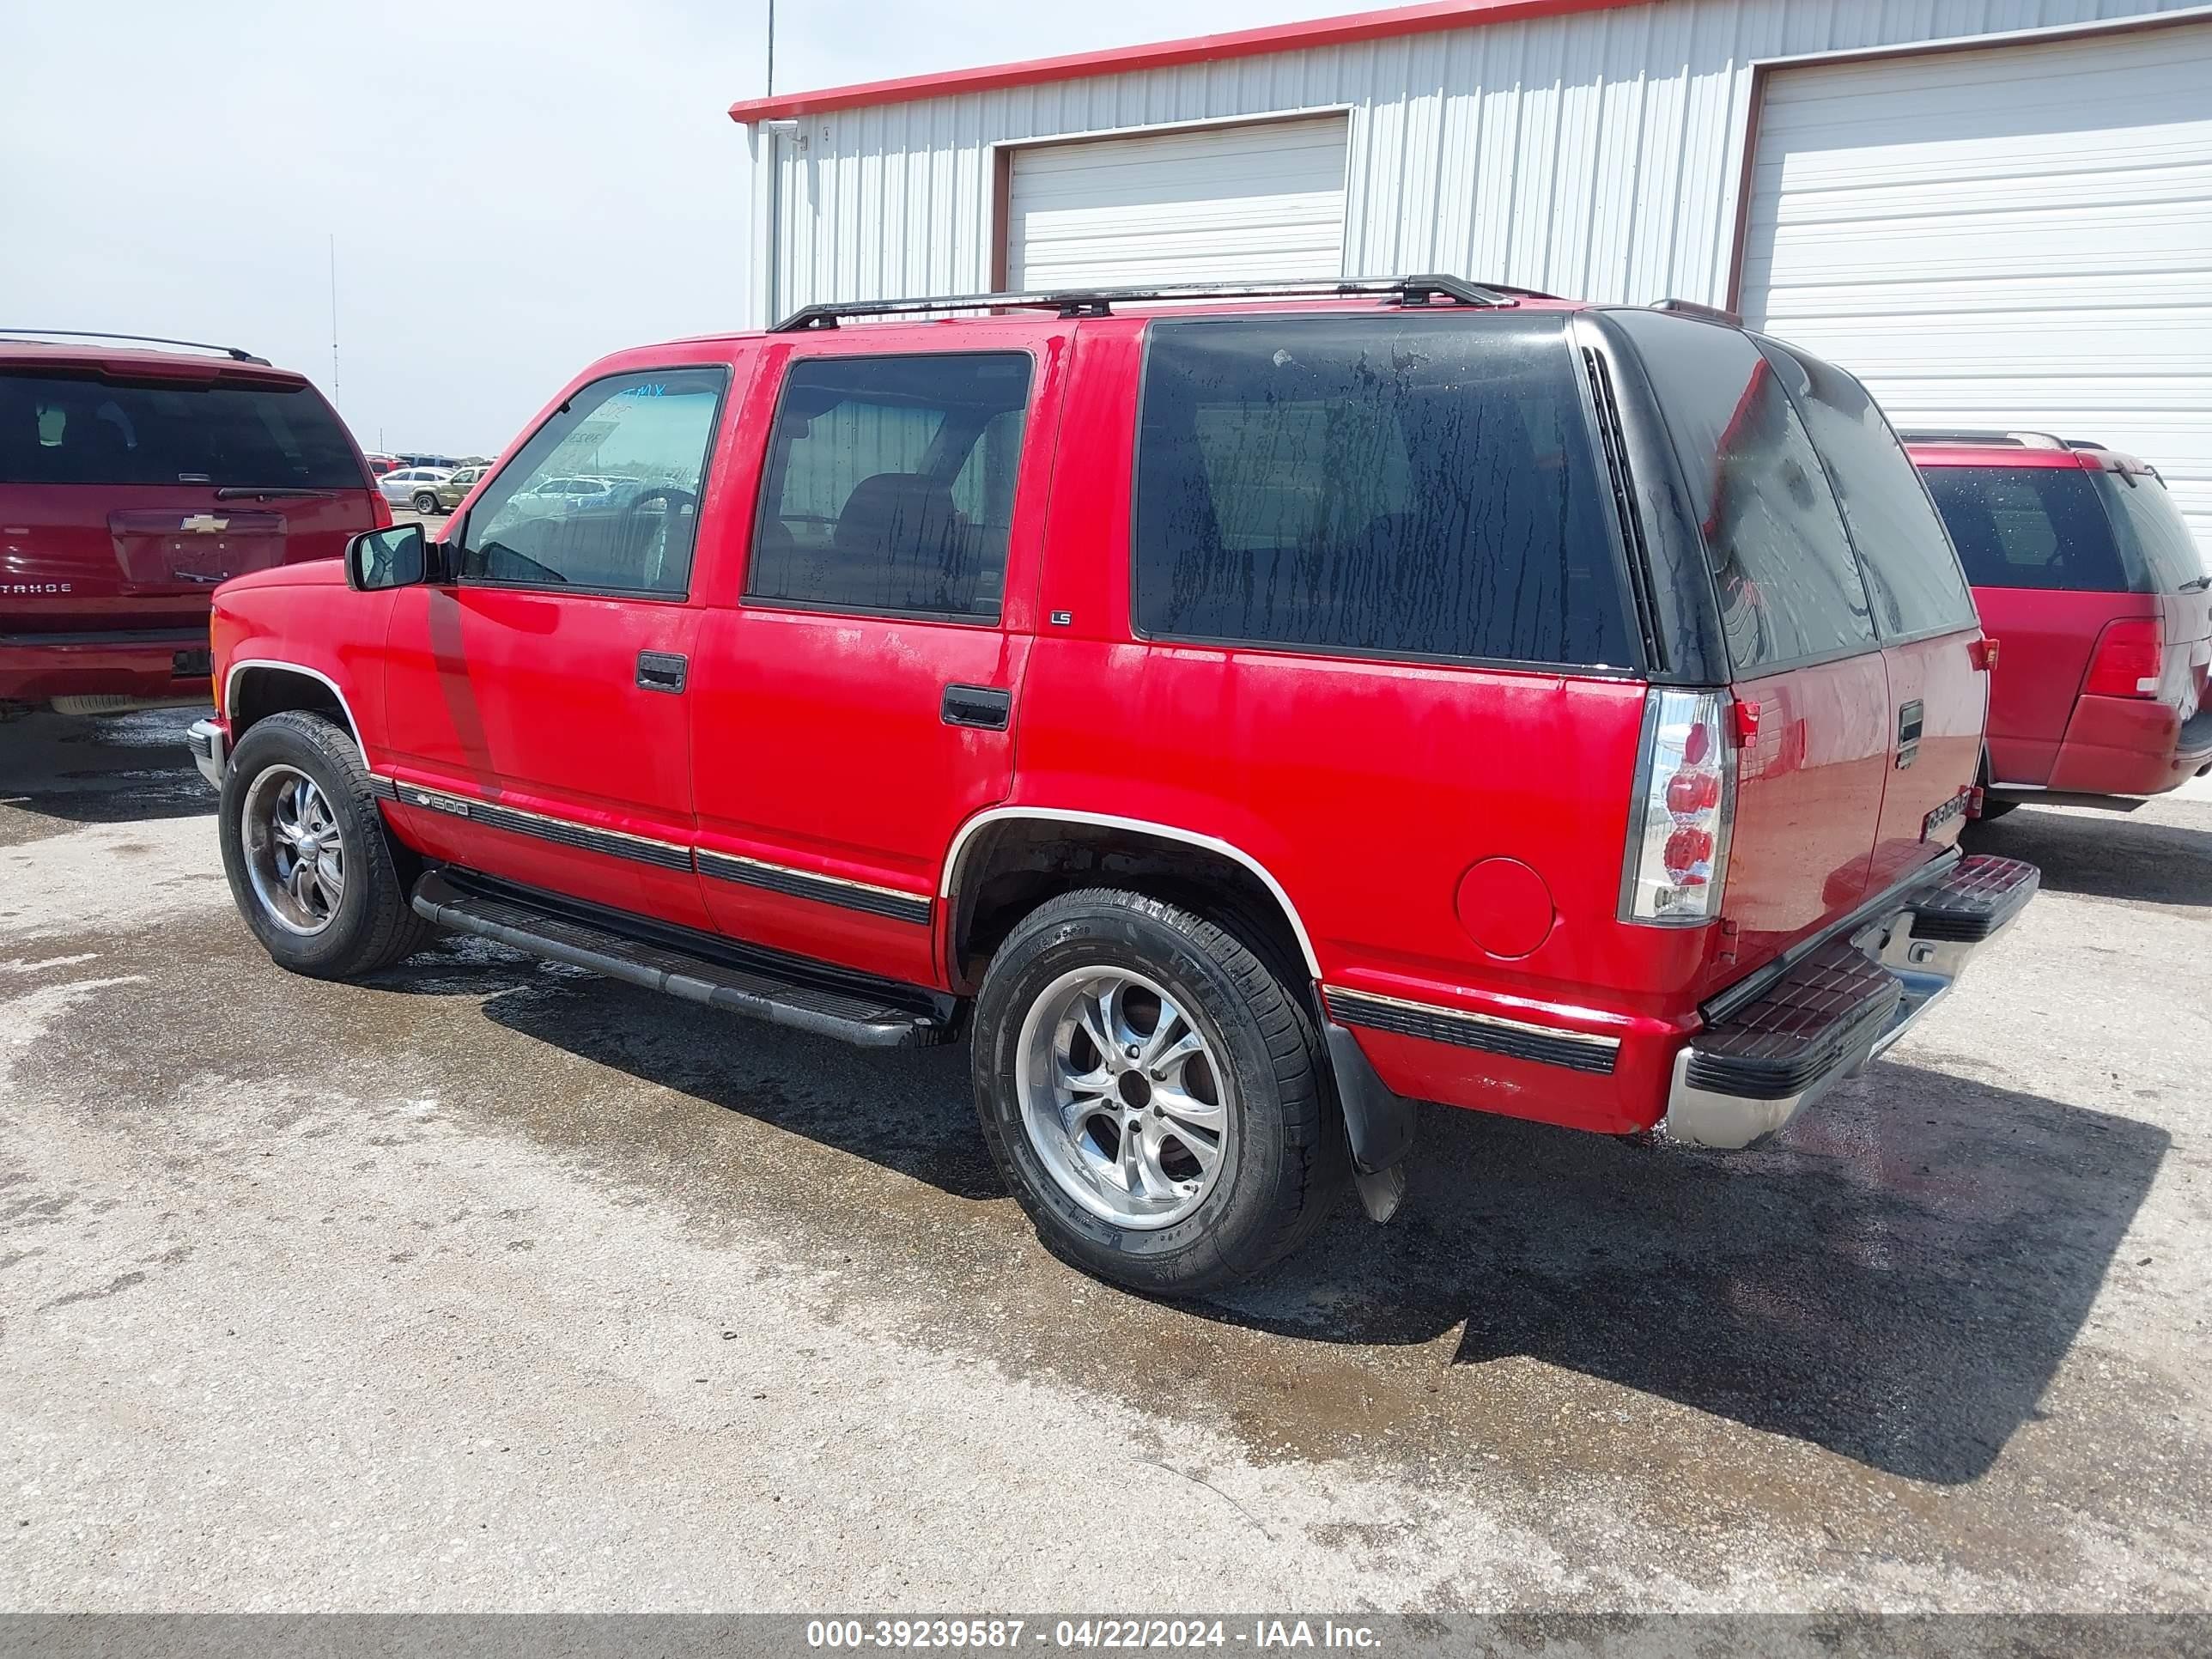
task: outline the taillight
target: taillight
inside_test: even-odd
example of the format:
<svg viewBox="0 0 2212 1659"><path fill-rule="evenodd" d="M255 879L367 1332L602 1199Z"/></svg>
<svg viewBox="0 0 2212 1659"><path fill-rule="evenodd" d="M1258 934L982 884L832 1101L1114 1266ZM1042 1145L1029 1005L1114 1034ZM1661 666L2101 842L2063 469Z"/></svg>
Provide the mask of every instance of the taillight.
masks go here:
<svg viewBox="0 0 2212 1659"><path fill-rule="evenodd" d="M372 528L378 529L393 527L395 521L391 505L379 489L372 489Z"/></svg>
<svg viewBox="0 0 2212 1659"><path fill-rule="evenodd" d="M1735 806L1735 748L1726 739L1732 702L1723 693L1653 689L1647 696L1625 860L1619 918L1623 921L1656 926L1687 926L1706 922L1719 915Z"/></svg>
<svg viewBox="0 0 2212 1659"><path fill-rule="evenodd" d="M2155 618L2134 618L2114 621L2106 626L2100 635L2082 689L2085 695L2121 697L2149 697L2156 695L2160 681L2163 653L2160 625Z"/></svg>

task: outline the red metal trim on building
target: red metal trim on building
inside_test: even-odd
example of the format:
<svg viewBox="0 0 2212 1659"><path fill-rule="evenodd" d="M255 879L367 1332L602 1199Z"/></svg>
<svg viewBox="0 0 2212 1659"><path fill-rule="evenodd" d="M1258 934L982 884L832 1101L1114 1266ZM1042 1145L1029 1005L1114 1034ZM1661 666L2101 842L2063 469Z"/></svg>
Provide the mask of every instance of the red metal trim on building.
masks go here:
<svg viewBox="0 0 2212 1659"><path fill-rule="evenodd" d="M738 101L728 109L732 120L744 124L870 105L882 105L969 94L1009 87L1160 69L1251 56L1359 43L1408 35L1653 3L1653 0L1432 0L1425 3L1201 36Z"/></svg>

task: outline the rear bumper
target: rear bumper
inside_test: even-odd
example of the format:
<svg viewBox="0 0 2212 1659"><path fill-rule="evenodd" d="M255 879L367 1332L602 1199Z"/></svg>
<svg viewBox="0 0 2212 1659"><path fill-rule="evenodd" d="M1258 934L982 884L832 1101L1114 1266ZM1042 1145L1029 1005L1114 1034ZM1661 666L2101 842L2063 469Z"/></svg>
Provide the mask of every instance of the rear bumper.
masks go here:
<svg viewBox="0 0 2212 1659"><path fill-rule="evenodd" d="M1722 1011L1676 1054L1662 1133L1675 1142L1725 1150L1747 1148L1785 1127L1835 1084L1855 1073L1897 1040L1956 983L1970 959L2015 919L2040 884L2035 867L2015 860L1977 855L1900 896L1895 907L1825 944Z"/></svg>
<svg viewBox="0 0 2212 1659"><path fill-rule="evenodd" d="M2051 770L2047 788L2053 792L2098 795L2149 795L2171 791L2212 763L2212 708L2203 710L2185 723L2172 705L2143 699L2085 696L2079 698Z"/></svg>
<svg viewBox="0 0 2212 1659"><path fill-rule="evenodd" d="M204 702L209 696L210 657L208 633L203 629L73 634L0 634L0 700L39 704L58 698L113 696L150 702Z"/></svg>

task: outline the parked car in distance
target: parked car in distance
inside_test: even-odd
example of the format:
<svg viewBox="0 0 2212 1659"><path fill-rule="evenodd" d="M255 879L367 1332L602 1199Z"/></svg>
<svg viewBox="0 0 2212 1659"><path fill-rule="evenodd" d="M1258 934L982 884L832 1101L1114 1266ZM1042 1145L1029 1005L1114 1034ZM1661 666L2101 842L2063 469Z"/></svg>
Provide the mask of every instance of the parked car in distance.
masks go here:
<svg viewBox="0 0 2212 1659"><path fill-rule="evenodd" d="M335 559L357 532L392 522L357 447L337 416L306 377L236 349L56 332L36 338L0 338L0 718L48 705L67 714L106 714L209 700L208 614L215 586L232 576L311 559Z"/></svg>
<svg viewBox="0 0 2212 1659"><path fill-rule="evenodd" d="M510 498L511 509L520 516L562 515L580 511L603 511L618 501L630 486L627 481L603 477L558 477L542 479Z"/></svg>
<svg viewBox="0 0 2212 1659"><path fill-rule="evenodd" d="M393 506L407 506L423 514L433 514L451 510L465 493L465 489L453 489L453 473L444 468L408 467L389 471L376 481L384 498Z"/></svg>
<svg viewBox="0 0 2212 1659"><path fill-rule="evenodd" d="M2212 597L2200 552L2162 477L2144 462L2101 446L2033 432L1909 432L1906 439L1966 567L1985 629L1998 646L1987 736L1988 817L2027 800L2061 799L2129 806L2212 769L2212 697L2206 686L2212 659Z"/></svg>
<svg viewBox="0 0 2212 1659"><path fill-rule="evenodd" d="M619 352L564 387L438 539L417 524L357 538L344 563L249 576L217 597L218 714L192 728L237 905L275 962L324 978L368 975L451 928L798 1030L876 1046L970 1038L981 1132L1008 1184L1054 1251L1108 1279L1158 1292L1196 1292L1260 1270L1311 1233L1351 1182L1377 1219L1398 1205L1420 1098L1582 1128L1735 1149L1769 1135L1907 1030L2036 889L2031 866L1960 853L1985 719L1984 643L1957 559L1899 443L1859 383L1820 359L1717 321L1425 277L1229 295L969 300L809 309L775 331ZM922 323L870 317L948 306L1001 314Z"/></svg>
<svg viewBox="0 0 2212 1659"><path fill-rule="evenodd" d="M391 456L371 453L365 457L370 471L374 477L379 477L402 466L404 463Z"/></svg>

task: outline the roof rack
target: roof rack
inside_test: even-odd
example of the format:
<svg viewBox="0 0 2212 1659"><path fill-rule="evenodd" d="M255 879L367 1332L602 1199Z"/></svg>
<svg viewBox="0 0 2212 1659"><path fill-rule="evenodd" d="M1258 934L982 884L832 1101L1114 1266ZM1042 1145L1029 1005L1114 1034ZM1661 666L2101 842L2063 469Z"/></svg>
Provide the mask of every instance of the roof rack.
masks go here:
<svg viewBox="0 0 2212 1659"><path fill-rule="evenodd" d="M1197 299L1387 296L1402 306L1425 306L1439 298L1462 306L1495 307L1513 306L1522 298L1551 298L1539 291L1502 284L1474 283L1446 275L1256 282L1241 283L1194 283L823 303L805 307L774 325L770 332L793 332L836 328L847 319L993 309L1045 309L1063 318L1107 317L1115 304Z"/></svg>
<svg viewBox="0 0 2212 1659"><path fill-rule="evenodd" d="M1944 443L2056 450L2102 446L2071 444L2049 433L2025 430L1975 429L1929 429L1911 428L1900 430L1898 435L1903 441L1926 444Z"/></svg>
<svg viewBox="0 0 2212 1659"><path fill-rule="evenodd" d="M1695 317L1741 327L1743 320L1740 314L1720 307L1672 296L1652 302L1649 309Z"/></svg>
<svg viewBox="0 0 2212 1659"><path fill-rule="evenodd" d="M269 367L269 360L246 352L243 349L206 343L125 333L33 328L0 328L0 335L23 336L60 340L98 340L126 341L205 350L222 354L234 361Z"/></svg>

